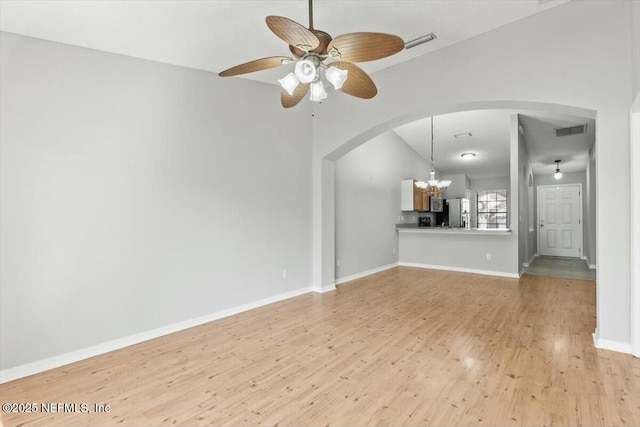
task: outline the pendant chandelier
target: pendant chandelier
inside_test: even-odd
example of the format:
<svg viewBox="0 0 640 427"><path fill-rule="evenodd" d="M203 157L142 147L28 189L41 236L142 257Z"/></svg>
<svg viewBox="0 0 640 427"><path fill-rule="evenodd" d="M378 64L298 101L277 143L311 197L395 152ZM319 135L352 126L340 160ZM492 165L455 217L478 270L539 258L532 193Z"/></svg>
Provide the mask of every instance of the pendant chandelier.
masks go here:
<svg viewBox="0 0 640 427"><path fill-rule="evenodd" d="M563 175L560 169L559 168L559 162L560 164L561 160L555 160L556 166L556 170L553 175L554 177L554 179L559 180L561 179Z"/></svg>
<svg viewBox="0 0 640 427"><path fill-rule="evenodd" d="M427 181L417 181L415 184L420 190L428 194L429 196L442 198L446 189L451 184L451 180L446 180L440 181L435 179L434 156L434 137L433 120L433 116L431 116L431 164L430 179Z"/></svg>

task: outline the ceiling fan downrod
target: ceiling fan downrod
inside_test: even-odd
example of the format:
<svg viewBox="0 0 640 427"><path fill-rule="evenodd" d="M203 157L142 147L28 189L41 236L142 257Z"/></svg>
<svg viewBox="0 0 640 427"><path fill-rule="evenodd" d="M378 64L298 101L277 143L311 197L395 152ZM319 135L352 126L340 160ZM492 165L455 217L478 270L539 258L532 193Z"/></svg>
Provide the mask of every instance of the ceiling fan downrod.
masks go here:
<svg viewBox="0 0 640 427"><path fill-rule="evenodd" d="M309 29L312 30L313 30L313 0L309 0L308 2L309 14Z"/></svg>

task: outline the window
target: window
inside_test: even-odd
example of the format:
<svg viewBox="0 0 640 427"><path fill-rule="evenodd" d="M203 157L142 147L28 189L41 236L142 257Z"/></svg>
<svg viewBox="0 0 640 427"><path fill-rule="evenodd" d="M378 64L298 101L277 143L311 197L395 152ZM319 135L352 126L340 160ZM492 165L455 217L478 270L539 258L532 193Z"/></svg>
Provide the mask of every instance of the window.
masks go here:
<svg viewBox="0 0 640 427"><path fill-rule="evenodd" d="M485 191L478 191L477 196L477 227L480 229L507 229L507 190L487 190Z"/></svg>

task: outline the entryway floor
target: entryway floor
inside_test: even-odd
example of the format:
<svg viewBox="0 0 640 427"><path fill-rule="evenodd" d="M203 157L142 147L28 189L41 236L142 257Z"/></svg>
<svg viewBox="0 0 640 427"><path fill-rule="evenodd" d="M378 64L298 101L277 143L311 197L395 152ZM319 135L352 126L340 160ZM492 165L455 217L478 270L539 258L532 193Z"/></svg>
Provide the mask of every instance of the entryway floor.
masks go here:
<svg viewBox="0 0 640 427"><path fill-rule="evenodd" d="M577 258L566 258L554 257L538 256L525 271L525 275L543 276L548 277L564 278L582 280L596 280L596 269L589 269L587 264L584 260Z"/></svg>

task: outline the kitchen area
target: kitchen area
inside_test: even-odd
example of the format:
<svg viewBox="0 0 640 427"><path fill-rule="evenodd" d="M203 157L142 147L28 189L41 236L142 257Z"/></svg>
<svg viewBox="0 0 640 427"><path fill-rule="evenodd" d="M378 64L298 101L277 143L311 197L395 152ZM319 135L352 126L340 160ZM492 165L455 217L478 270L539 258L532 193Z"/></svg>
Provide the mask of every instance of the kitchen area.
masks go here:
<svg viewBox="0 0 640 427"><path fill-rule="evenodd" d="M496 231L509 232L508 224L506 191L502 194L498 191L488 193L484 192L477 193L469 189L469 178L462 174L452 176L448 176L451 180L440 181L440 189L436 186L421 188L420 181L414 180L402 180L401 185L401 210L409 219L395 225L397 229L408 229L415 228L427 230L478 231ZM481 205L481 213L476 209Z"/></svg>
<svg viewBox="0 0 640 427"><path fill-rule="evenodd" d="M417 223L413 224L398 224L398 227L405 228L415 225L420 228L427 227L438 227L442 229L446 228L467 229L471 229L470 214L470 200L466 197L459 197L444 199L442 194L429 194L426 188L423 190L417 185L418 181L414 180L404 180L401 184L401 211L418 212Z"/></svg>
<svg viewBox="0 0 640 427"><path fill-rule="evenodd" d="M517 278L518 274L512 269L514 264L512 246L505 239L509 241L513 239L512 233L508 226L506 214L503 220L499 213L477 214L477 193L469 190L469 180L464 173L445 181L442 187L432 186L421 190L419 180L403 180L400 187L402 222L396 224L399 246L399 265L446 270L467 272ZM487 215L497 220L486 223L482 215ZM500 201L490 201L493 208L501 205ZM502 201L506 205L508 200Z"/></svg>

